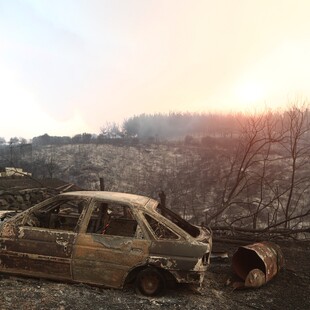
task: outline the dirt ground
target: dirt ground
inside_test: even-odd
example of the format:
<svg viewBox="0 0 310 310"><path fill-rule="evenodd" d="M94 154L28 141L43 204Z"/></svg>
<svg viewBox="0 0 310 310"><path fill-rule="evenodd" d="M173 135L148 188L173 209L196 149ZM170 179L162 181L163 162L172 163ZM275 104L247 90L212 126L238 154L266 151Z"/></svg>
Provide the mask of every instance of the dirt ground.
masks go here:
<svg viewBox="0 0 310 310"><path fill-rule="evenodd" d="M174 289L167 291L165 295L157 298L150 298L137 295L132 287L128 287L123 290L116 290L93 287L82 284L73 284L59 283L47 280L16 277L0 274L0 310L13 309L55 309L59 310L72 309L107 309L111 310L116 309L219 309L310 309L310 242L305 243L287 242L279 243L286 259L286 267L272 280L266 285L258 289L233 291L231 287L226 285L227 279L231 278L232 274L230 265L232 255L239 245L215 242L214 250L228 251L229 259L219 261L213 260L207 274L205 284L201 293L196 292L188 286L178 286Z"/></svg>

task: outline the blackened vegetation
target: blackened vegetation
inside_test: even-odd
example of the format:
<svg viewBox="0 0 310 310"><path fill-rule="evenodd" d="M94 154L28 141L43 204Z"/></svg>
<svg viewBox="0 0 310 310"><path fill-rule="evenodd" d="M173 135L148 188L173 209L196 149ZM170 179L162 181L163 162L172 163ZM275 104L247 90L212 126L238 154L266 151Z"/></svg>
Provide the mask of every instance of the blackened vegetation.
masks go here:
<svg viewBox="0 0 310 310"><path fill-rule="evenodd" d="M83 134L72 137L50 137L46 135L34 138L32 146L25 152L20 152L14 145L2 146L0 165L5 166L12 164L32 173L37 178L56 177L89 189L99 189L99 178L104 176L107 190L130 192L158 198L158 191L163 189L167 196L166 205L187 219L197 224L211 225L214 231L226 235L237 235L241 238L254 237L258 239L287 238L308 238L310 219L310 197L309 193L310 179L310 150L309 111L306 105L294 104L285 111L277 113L270 112L262 115L230 115L226 116L207 114L172 113L168 115L145 115L135 116L125 121L121 130L115 124L104 126L99 136Z"/></svg>

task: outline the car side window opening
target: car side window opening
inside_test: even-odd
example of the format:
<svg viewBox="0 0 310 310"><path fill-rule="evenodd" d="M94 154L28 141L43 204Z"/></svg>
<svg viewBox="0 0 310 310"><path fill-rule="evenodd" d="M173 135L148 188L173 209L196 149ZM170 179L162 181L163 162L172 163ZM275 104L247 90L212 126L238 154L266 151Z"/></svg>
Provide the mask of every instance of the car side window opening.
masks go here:
<svg viewBox="0 0 310 310"><path fill-rule="evenodd" d="M86 200L76 199L68 199L64 200L54 201L39 209L35 210L27 215L22 221L22 225L35 227L39 227L58 230L67 231L76 231L77 225L81 214L83 209L86 204Z"/></svg>
<svg viewBox="0 0 310 310"><path fill-rule="evenodd" d="M156 209L157 212L174 223L176 225L192 236L195 237L199 236L200 232L199 228L191 224L182 218L171 210L159 204L157 208Z"/></svg>
<svg viewBox="0 0 310 310"><path fill-rule="evenodd" d="M144 214L144 216L152 230L154 234L157 239L179 239L179 238L176 234L152 217L147 214Z"/></svg>
<svg viewBox="0 0 310 310"><path fill-rule="evenodd" d="M90 219L87 229L87 233L99 234L104 235L109 235L131 237L142 239L143 235L141 230L137 222L132 213L131 209L127 206L113 203L109 203L97 202Z"/></svg>

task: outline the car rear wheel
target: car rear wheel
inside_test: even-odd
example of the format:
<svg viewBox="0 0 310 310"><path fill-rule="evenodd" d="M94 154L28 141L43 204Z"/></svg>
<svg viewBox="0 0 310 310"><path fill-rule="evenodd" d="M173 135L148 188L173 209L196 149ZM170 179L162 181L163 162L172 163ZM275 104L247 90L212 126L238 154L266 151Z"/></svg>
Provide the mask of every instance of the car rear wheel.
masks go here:
<svg viewBox="0 0 310 310"><path fill-rule="evenodd" d="M164 278L163 276L157 269L153 268L147 268L141 271L138 273L135 284L136 290L137 292L147 296L154 296L163 293L166 287L166 283Z"/></svg>

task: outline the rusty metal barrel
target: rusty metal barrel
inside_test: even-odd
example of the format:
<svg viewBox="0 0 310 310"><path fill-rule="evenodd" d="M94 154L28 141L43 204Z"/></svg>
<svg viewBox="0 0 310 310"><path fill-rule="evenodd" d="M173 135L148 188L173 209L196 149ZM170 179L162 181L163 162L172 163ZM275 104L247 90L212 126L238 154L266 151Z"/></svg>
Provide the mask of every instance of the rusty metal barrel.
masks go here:
<svg viewBox="0 0 310 310"><path fill-rule="evenodd" d="M245 287L258 287L264 284L273 278L279 271L284 265L284 261L283 254L280 248L277 244L270 242L262 242L253 244L239 247L233 256L232 261L232 266L233 270L239 277L245 281Z"/></svg>

